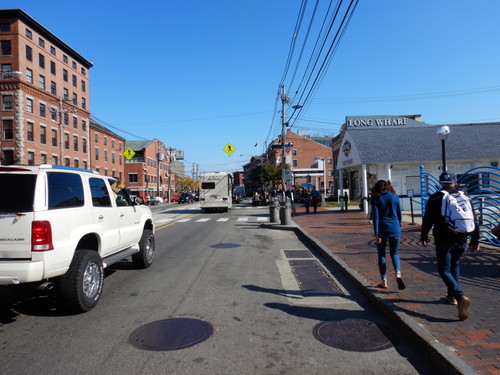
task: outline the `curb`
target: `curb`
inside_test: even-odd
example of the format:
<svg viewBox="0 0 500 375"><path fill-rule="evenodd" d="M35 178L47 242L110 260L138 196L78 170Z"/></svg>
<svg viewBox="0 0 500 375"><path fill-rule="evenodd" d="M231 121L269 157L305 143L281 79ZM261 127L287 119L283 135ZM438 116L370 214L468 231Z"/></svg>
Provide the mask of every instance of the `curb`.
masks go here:
<svg viewBox="0 0 500 375"><path fill-rule="evenodd" d="M362 292L376 308L390 319L401 331L408 338L418 345L418 349L427 354L432 364L441 371L446 374L461 375L475 374L476 372L464 362L452 351L448 347L436 340L434 336L419 325L406 314L402 312L397 311L398 307L388 300L369 284L353 269L345 262L333 253L325 246L315 238L309 234L300 226L295 223L293 225L287 226L276 224L265 224L261 227L275 229L294 230L297 235L302 239L306 241L324 256L328 258L346 277L356 284Z"/></svg>

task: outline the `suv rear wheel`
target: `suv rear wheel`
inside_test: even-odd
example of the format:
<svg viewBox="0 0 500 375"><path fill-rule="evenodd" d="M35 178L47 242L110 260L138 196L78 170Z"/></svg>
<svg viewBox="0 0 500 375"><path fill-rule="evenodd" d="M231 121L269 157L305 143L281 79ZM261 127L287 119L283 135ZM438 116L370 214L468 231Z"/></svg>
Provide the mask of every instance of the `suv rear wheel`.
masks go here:
<svg viewBox="0 0 500 375"><path fill-rule="evenodd" d="M139 242L140 251L132 256L132 260L134 264L137 268L148 268L152 263L154 258L155 252L155 240L153 232L151 230L145 229Z"/></svg>
<svg viewBox="0 0 500 375"><path fill-rule="evenodd" d="M102 292L104 275L102 259L96 251L90 250L77 250L75 253L69 269L65 275L61 276L58 287L59 296L62 301L64 309L74 312L85 312L90 310L97 304Z"/></svg>

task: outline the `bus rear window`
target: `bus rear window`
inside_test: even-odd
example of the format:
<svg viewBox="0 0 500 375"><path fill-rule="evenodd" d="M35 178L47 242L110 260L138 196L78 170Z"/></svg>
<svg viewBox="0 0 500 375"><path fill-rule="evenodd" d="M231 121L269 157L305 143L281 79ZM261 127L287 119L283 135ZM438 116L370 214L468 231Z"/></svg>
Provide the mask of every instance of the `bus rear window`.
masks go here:
<svg viewBox="0 0 500 375"><path fill-rule="evenodd" d="M211 189L215 189L215 182L202 182L201 187L203 189L207 189L207 190Z"/></svg>

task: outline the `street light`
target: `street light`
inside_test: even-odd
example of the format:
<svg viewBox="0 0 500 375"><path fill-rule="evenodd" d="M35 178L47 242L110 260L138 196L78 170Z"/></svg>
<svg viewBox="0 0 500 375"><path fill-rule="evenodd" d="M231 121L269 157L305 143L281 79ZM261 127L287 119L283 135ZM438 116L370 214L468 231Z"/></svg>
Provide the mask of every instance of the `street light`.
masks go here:
<svg viewBox="0 0 500 375"><path fill-rule="evenodd" d="M445 148L445 140L447 136L450 132L450 130L448 126L442 126L438 128L437 133L438 137L441 141L442 151L442 164L443 172L448 170L447 169L446 163Z"/></svg>

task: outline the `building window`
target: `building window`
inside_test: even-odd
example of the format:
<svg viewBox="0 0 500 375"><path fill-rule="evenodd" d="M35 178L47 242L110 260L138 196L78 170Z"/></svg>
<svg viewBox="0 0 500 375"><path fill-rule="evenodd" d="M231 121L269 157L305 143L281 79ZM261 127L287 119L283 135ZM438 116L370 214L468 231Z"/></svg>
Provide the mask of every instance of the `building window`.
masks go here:
<svg viewBox="0 0 500 375"><path fill-rule="evenodd" d="M68 82L68 71L65 69L63 69L63 80L66 82Z"/></svg>
<svg viewBox="0 0 500 375"><path fill-rule="evenodd" d="M76 136L72 137L74 138L73 143L74 147L74 151L78 151L78 137Z"/></svg>
<svg viewBox="0 0 500 375"><path fill-rule="evenodd" d="M39 38L38 42L39 46L44 48L45 46L45 41L41 38Z"/></svg>
<svg viewBox="0 0 500 375"><path fill-rule="evenodd" d="M104 161L107 162L108 162L108 151L106 150L104 150Z"/></svg>
<svg viewBox="0 0 500 375"><path fill-rule="evenodd" d="M81 90L84 92L86 92L86 83L83 79L81 82Z"/></svg>
<svg viewBox="0 0 500 375"><path fill-rule="evenodd" d="M9 140L13 139L13 120L4 120L2 121L3 125L3 139L5 140Z"/></svg>
<svg viewBox="0 0 500 375"><path fill-rule="evenodd" d="M331 158L327 158L327 163L330 165L332 165L333 161L333 159Z"/></svg>
<svg viewBox="0 0 500 375"><path fill-rule="evenodd" d="M68 126L69 124L69 117L68 113L64 113L64 118L63 122L64 120L64 125Z"/></svg>
<svg viewBox="0 0 500 375"><path fill-rule="evenodd" d="M75 87L77 87L77 77L74 75L72 75L72 85Z"/></svg>
<svg viewBox="0 0 500 375"><path fill-rule="evenodd" d="M52 155L52 164L54 165L58 165L58 156L56 155Z"/></svg>
<svg viewBox="0 0 500 375"><path fill-rule="evenodd" d="M3 153L4 157L3 158L3 164L6 165L10 165L15 164L14 161L14 151L12 150L4 150Z"/></svg>
<svg viewBox="0 0 500 375"><path fill-rule="evenodd" d="M97 144L99 140L99 136L96 132L95 136L95 140L94 140L96 144Z"/></svg>
<svg viewBox="0 0 500 375"><path fill-rule="evenodd" d="M99 159L99 149L97 146L95 149L95 158L97 162Z"/></svg>
<svg viewBox="0 0 500 375"><path fill-rule="evenodd" d="M69 134L65 133L64 136L64 146L66 150L69 150L70 149L69 140Z"/></svg>
<svg viewBox="0 0 500 375"><path fill-rule="evenodd" d="M43 153L40 156L40 163L42 164L46 164L47 162L47 155Z"/></svg>
<svg viewBox="0 0 500 375"><path fill-rule="evenodd" d="M10 64L2 64L1 67L1 78L5 78L10 79L12 78L12 65Z"/></svg>
<svg viewBox="0 0 500 375"><path fill-rule="evenodd" d="M27 140L30 141L34 141L34 124L30 122L28 122L27 125Z"/></svg>
<svg viewBox="0 0 500 375"><path fill-rule="evenodd" d="M52 145L53 147L57 147L58 143L58 133L56 129L52 129Z"/></svg>
<svg viewBox="0 0 500 375"><path fill-rule="evenodd" d="M36 164L34 162L35 156L34 152L28 151L27 158L28 156L28 165L32 166Z"/></svg>
<svg viewBox="0 0 500 375"><path fill-rule="evenodd" d="M85 120L82 120L82 130L85 131L86 131L86 124Z"/></svg>
<svg viewBox="0 0 500 375"><path fill-rule="evenodd" d="M32 39L32 34L31 30L27 29L26 28L25 35L28 39Z"/></svg>
<svg viewBox="0 0 500 375"><path fill-rule="evenodd" d="M11 41L9 40L3 40L1 41L0 42L0 55L9 56L11 55Z"/></svg>
<svg viewBox="0 0 500 375"><path fill-rule="evenodd" d="M63 96L64 100L67 100L69 96L69 94L68 89L64 88L63 91Z"/></svg>
<svg viewBox="0 0 500 375"><path fill-rule="evenodd" d="M73 93L72 103L75 105L79 104L77 102L77 94L75 93Z"/></svg>
<svg viewBox="0 0 500 375"><path fill-rule="evenodd" d="M135 173L131 173L127 176L129 176L129 183L137 183L138 181L138 175Z"/></svg>
<svg viewBox="0 0 500 375"><path fill-rule="evenodd" d="M40 117L45 117L46 115L46 108L45 104L41 103L39 105L39 111Z"/></svg>
<svg viewBox="0 0 500 375"><path fill-rule="evenodd" d="M50 70L51 74L56 75L56 65L54 61L50 61Z"/></svg>
<svg viewBox="0 0 500 375"><path fill-rule="evenodd" d="M39 64L40 68L45 68L45 59L44 55L40 54L39 55Z"/></svg>
<svg viewBox="0 0 500 375"><path fill-rule="evenodd" d="M33 113L33 100L29 98L27 98L27 112L29 113Z"/></svg>
<svg viewBox="0 0 500 375"><path fill-rule="evenodd" d="M81 69L81 73L82 75L86 75L86 71L85 68L82 67Z"/></svg>
<svg viewBox="0 0 500 375"><path fill-rule="evenodd" d="M83 153L87 153L87 143L86 138L83 138L82 141L82 149Z"/></svg>
<svg viewBox="0 0 500 375"><path fill-rule="evenodd" d="M39 88L44 89L45 89L45 77L41 75L39 77Z"/></svg>
<svg viewBox="0 0 500 375"><path fill-rule="evenodd" d="M1 23L0 26L0 32L6 32L10 31L10 24L6 23Z"/></svg>
<svg viewBox="0 0 500 375"><path fill-rule="evenodd" d="M51 82L51 94L56 95L57 95L57 89L56 82L52 81Z"/></svg>
<svg viewBox="0 0 500 375"><path fill-rule="evenodd" d="M73 117L73 128L76 129L78 128L77 121L78 120L77 117Z"/></svg>
<svg viewBox="0 0 500 375"><path fill-rule="evenodd" d="M75 168L79 168L79 161L80 160L76 159L74 161L74 166Z"/></svg>
<svg viewBox="0 0 500 375"><path fill-rule="evenodd" d="M86 169L88 168L88 164L87 161L83 161L83 168Z"/></svg>
<svg viewBox="0 0 500 375"><path fill-rule="evenodd" d="M297 156L297 151L298 150L294 149L292 151L292 156Z"/></svg>
<svg viewBox="0 0 500 375"><path fill-rule="evenodd" d="M65 160L65 166L68 166L69 168L70 164L70 158L66 157Z"/></svg>
<svg viewBox="0 0 500 375"><path fill-rule="evenodd" d="M103 142L103 143L106 147L107 143L107 137L104 137Z"/></svg>
<svg viewBox="0 0 500 375"><path fill-rule="evenodd" d="M42 126L40 128L40 143L42 144L46 144L46 127Z"/></svg>
<svg viewBox="0 0 500 375"><path fill-rule="evenodd" d="M68 63L68 57L65 55L63 55L63 61L66 63Z"/></svg>
<svg viewBox="0 0 500 375"><path fill-rule="evenodd" d="M13 109L12 105L12 95L2 95L2 110L9 111L10 111Z"/></svg>
<svg viewBox="0 0 500 375"><path fill-rule="evenodd" d="M84 98L82 98L82 109L86 109L86 99Z"/></svg>
<svg viewBox="0 0 500 375"><path fill-rule="evenodd" d="M77 69L77 65L75 61L73 61L72 64L72 68L76 70Z"/></svg>
<svg viewBox="0 0 500 375"><path fill-rule="evenodd" d="M57 109L53 108L50 108L51 118L52 121L56 121L57 119L56 120L57 114Z"/></svg>
<svg viewBox="0 0 500 375"><path fill-rule="evenodd" d="M26 81L31 84L33 84L33 71L31 69L27 68L26 71Z"/></svg>
<svg viewBox="0 0 500 375"><path fill-rule="evenodd" d="M293 159L295 160L292 160L293 164L293 167L297 167L297 160Z"/></svg>
<svg viewBox="0 0 500 375"><path fill-rule="evenodd" d="M111 160L112 164L115 164L115 155L114 151L111 155Z"/></svg>
<svg viewBox="0 0 500 375"><path fill-rule="evenodd" d="M31 61L33 61L32 52L32 48L28 46L26 46L26 60L33 62Z"/></svg>
<svg viewBox="0 0 500 375"><path fill-rule="evenodd" d="M111 141L111 148L114 149L115 147L115 142L113 138Z"/></svg>
<svg viewBox="0 0 500 375"><path fill-rule="evenodd" d="M56 55L56 51L55 47L51 46L50 48L50 52L52 55Z"/></svg>

